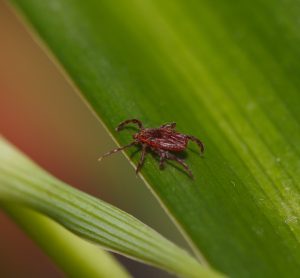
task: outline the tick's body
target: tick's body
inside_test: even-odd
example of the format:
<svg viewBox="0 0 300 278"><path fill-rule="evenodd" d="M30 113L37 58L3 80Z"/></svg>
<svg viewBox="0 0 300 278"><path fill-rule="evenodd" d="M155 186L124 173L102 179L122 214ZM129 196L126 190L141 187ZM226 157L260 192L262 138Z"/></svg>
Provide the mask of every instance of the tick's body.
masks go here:
<svg viewBox="0 0 300 278"><path fill-rule="evenodd" d="M202 154L204 150L204 146L202 142L198 139L193 136L182 134L175 131L176 123L168 123L163 125L158 128L143 128L142 122L136 119L131 119L120 123L116 130L119 131L126 125L129 123L136 123L139 127L139 132L133 135L134 141L130 144L120 148L115 149L103 155L100 159L104 157L124 149L130 146L138 144L142 144L142 149L141 158L137 167L136 172L139 171L143 163L147 148L149 148L160 156L160 168L162 168L166 159L174 160L181 164L184 168L187 173L192 177L193 176L189 168L182 159L175 156L172 152L180 152L185 150L187 146L189 140L196 142L200 148Z"/></svg>
<svg viewBox="0 0 300 278"><path fill-rule="evenodd" d="M179 133L170 128L149 128L142 130L138 133L137 134L135 138L141 142L146 144L154 148L158 148L163 150L177 152L183 151L186 147L188 142L188 140L185 135Z"/></svg>

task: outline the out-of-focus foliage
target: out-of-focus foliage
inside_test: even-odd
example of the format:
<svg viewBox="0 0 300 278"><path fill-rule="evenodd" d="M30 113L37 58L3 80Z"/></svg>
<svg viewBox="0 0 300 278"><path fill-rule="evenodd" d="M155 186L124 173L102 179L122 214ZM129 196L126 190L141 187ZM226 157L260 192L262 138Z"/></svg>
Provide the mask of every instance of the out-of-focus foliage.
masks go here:
<svg viewBox="0 0 300 278"><path fill-rule="evenodd" d="M109 250L123 254L188 278L205 277L221 277L211 270L202 266L186 252L169 241L153 230L130 215L106 203L77 190L63 183L41 169L7 143L4 139L0 137L0 204L4 204L9 213L24 226L37 241L41 241L41 245L48 251L56 244L60 245L55 238L55 244L50 241L46 233L50 233L53 237L59 228L55 227L53 223L42 218L36 213L30 212L28 208L48 216L74 233L82 237L100 245ZM106 258L105 254L99 252L99 264L97 258L87 258L81 262L77 262L78 268L76 273L76 265L73 264L74 260L78 260L78 255L74 254L72 258L66 259L65 256L75 251L79 253L92 253L89 255L95 257L95 250L89 245L80 243L80 239L74 237L61 230L66 235L63 249L67 249L63 253L55 252L50 253L60 264L64 270L72 276L77 273L79 277L98 277L100 272L103 277L127 277L126 273L110 258ZM47 225L53 232L45 231L44 236L40 233ZM25 209L19 208L13 205L25 206ZM110 275L104 275L111 268ZM101 266L101 257L103 257L102 262L105 266ZM29 219L22 220L25 216ZM73 242L68 244L69 240ZM62 235L58 238L61 240ZM110 268L107 263L111 264Z"/></svg>

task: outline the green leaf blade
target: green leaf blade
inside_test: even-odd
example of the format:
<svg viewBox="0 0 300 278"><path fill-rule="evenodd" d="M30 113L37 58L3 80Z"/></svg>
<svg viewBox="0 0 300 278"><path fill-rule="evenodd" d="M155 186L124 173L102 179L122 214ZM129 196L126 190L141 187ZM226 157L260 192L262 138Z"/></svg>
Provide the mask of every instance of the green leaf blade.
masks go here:
<svg viewBox="0 0 300 278"><path fill-rule="evenodd" d="M120 264L118 264L112 256L98 247L81 239L72 233L68 231L47 217L27 208L20 206L8 204L1 204L1 208L4 208L5 212L29 235L34 239L51 258L69 277L98 277L103 278L114 277L127 278L131 277Z"/></svg>
<svg viewBox="0 0 300 278"><path fill-rule="evenodd" d="M150 228L130 215L106 203L66 185L41 169L7 143L4 139L0 137L0 199L1 203L7 204L8 211L14 212L14 208L8 205L15 204L23 206L48 216L74 233L85 239L98 244L109 250L114 251L185 277L222 277L208 268L202 266L186 252L172 243ZM28 212L35 220L51 226L50 222ZM21 215L28 213L21 210Z"/></svg>
<svg viewBox="0 0 300 278"><path fill-rule="evenodd" d="M256 276L271 277L288 274L296 276L300 269L299 228L299 143L299 67L300 49L294 46L299 44L300 39L299 32L295 29L298 7L293 0L287 3L257 0L253 2L217 1L118 1L118 5L106 1L90 2L55 0L50 3L32 0L28 1L14 0L74 81L89 104L120 143L125 144L132 138L125 132L116 135L113 128L122 120L135 117L141 119L147 127L159 126L162 122L175 121L179 130L200 137L206 144L205 158L201 158L195 152L189 151L187 160L195 176L194 183L180 170L170 165L163 171L158 170L156 161L149 156L141 174L183 231L197 253L202 252L209 263L228 274L239 277Z"/></svg>

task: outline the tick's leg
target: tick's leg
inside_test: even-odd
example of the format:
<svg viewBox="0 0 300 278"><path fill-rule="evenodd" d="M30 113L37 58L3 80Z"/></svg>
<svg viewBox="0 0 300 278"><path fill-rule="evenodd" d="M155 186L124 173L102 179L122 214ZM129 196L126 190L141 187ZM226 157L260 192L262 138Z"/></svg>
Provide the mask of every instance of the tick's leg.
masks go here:
<svg viewBox="0 0 300 278"><path fill-rule="evenodd" d="M121 131L119 130L123 129L124 126L130 123L134 123L137 124L140 129L144 128L143 127L142 122L140 120L134 119L128 119L130 120L126 120L122 122L117 126L116 131Z"/></svg>
<svg viewBox="0 0 300 278"><path fill-rule="evenodd" d="M140 159L136 169L136 174L139 172L143 165L146 153L147 145L145 144L142 145L142 150Z"/></svg>
<svg viewBox="0 0 300 278"><path fill-rule="evenodd" d="M138 143L134 141L134 142L131 143L125 146L114 149L106 153L99 158L98 161L100 161L105 157L120 151L125 149L126 148L130 147L137 144Z"/></svg>
<svg viewBox="0 0 300 278"><path fill-rule="evenodd" d="M153 148L150 149L160 157L159 164L159 168L162 169L164 168L164 163L166 159L166 154L165 156L166 151Z"/></svg>
<svg viewBox="0 0 300 278"><path fill-rule="evenodd" d="M197 138L193 136L187 135L187 138L192 141L193 141L198 144L198 145L200 149L202 154L204 151L204 145L202 141L201 141Z"/></svg>
<svg viewBox="0 0 300 278"><path fill-rule="evenodd" d="M159 127L161 128L166 128L175 129L176 127L176 123L174 122L170 122L172 123L166 123L163 125Z"/></svg>
<svg viewBox="0 0 300 278"><path fill-rule="evenodd" d="M163 153L159 153L160 156L159 167L161 169L165 168L164 167L165 158L165 154Z"/></svg>
<svg viewBox="0 0 300 278"><path fill-rule="evenodd" d="M164 157L163 159L168 159L173 160L177 162L183 166L185 170L191 178L193 178L193 174L192 173L188 166L184 161L173 154L168 152L165 152L163 153Z"/></svg>

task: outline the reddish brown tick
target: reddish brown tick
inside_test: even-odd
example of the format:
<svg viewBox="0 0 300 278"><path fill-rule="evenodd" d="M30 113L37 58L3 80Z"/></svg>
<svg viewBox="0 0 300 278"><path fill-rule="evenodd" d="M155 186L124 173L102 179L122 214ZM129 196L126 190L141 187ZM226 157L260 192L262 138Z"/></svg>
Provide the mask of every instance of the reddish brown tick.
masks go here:
<svg viewBox="0 0 300 278"><path fill-rule="evenodd" d="M185 150L187 146L189 140L196 142L200 148L201 153L205 152L204 151L204 144L200 140L193 136L189 135L182 134L175 131L176 125L174 122L161 125L159 128L144 128L142 122L136 119L130 119L124 121L120 123L116 129L116 131L120 131L126 125L130 123L138 124L139 131L133 135L134 141L127 145L119 148L114 149L106 153L98 159L100 160L105 157L122 150L131 146L140 144L142 147L142 151L140 159L136 169L136 173L138 173L142 167L147 149L150 149L160 157L160 161L159 165L162 170L165 160L173 160L177 162L183 166L185 170L192 179L193 175L187 164L185 163L183 159L178 158L174 153L180 152Z"/></svg>

